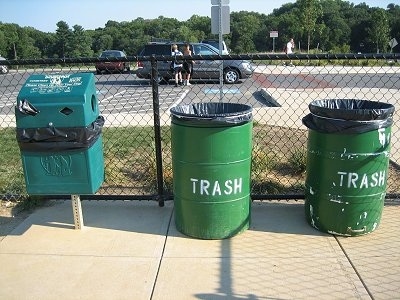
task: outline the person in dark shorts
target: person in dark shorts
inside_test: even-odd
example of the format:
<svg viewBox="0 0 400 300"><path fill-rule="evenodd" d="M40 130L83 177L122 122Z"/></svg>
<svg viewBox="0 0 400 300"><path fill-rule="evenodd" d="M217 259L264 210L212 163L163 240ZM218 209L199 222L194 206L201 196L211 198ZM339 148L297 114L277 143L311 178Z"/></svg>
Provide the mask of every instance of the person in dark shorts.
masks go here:
<svg viewBox="0 0 400 300"><path fill-rule="evenodd" d="M193 61L186 61L183 63L184 81L184 85L188 85L186 86L192 85L190 84L190 80L193 70ZM190 45L185 43L183 51L183 55L187 56L191 56L192 55L192 51L190 49Z"/></svg>

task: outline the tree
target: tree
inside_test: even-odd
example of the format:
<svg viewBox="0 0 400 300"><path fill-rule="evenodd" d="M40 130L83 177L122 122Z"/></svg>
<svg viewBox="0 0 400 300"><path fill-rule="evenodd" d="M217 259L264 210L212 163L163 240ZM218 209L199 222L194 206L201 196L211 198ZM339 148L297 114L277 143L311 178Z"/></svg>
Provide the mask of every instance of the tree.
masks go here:
<svg viewBox="0 0 400 300"><path fill-rule="evenodd" d="M1 24L0 27L0 57L3 53L4 57L6 52L7 46L7 44L5 40L5 35L1 29Z"/></svg>
<svg viewBox="0 0 400 300"><path fill-rule="evenodd" d="M56 53L59 57L64 58L70 56L71 52L72 40L72 32L70 29L68 24L64 21L60 21L55 25L57 25L56 36Z"/></svg>
<svg viewBox="0 0 400 300"><path fill-rule="evenodd" d="M235 12L231 14L231 28L232 34L231 45L233 52L244 53L255 52L256 50L254 41L258 31L262 24L259 17L260 14L256 13L250 13L241 11L243 12Z"/></svg>
<svg viewBox="0 0 400 300"><path fill-rule="evenodd" d="M210 17L194 15L186 22L188 24L187 25L193 33L197 40L198 41L208 38L212 38L211 31L211 19Z"/></svg>
<svg viewBox="0 0 400 300"><path fill-rule="evenodd" d="M348 10L349 4L345 2L334 0L321 0L322 13L321 20L321 24L316 24L315 36L318 40L319 46L324 49L328 49L341 48L342 45L349 45L350 41L351 29L348 22L345 18L345 14Z"/></svg>
<svg viewBox="0 0 400 300"><path fill-rule="evenodd" d="M280 43L279 47L283 52L283 48L286 47L287 42L293 37L297 46L299 41L300 43L300 38L302 34L302 30L299 24L299 18L298 20L299 13L298 9L293 5L291 9L287 12L283 12L282 15L276 16L276 22L271 22L272 24L276 23L277 24L275 28L270 28L275 30L278 29L279 31L279 39Z"/></svg>
<svg viewBox="0 0 400 300"><path fill-rule="evenodd" d="M317 23L318 19L322 16L322 8L319 0L296 0L300 11L301 28L302 27L307 36L307 51L309 54L311 40L311 36L317 27Z"/></svg>
<svg viewBox="0 0 400 300"><path fill-rule="evenodd" d="M113 37L109 34L103 33L105 32L101 29L96 29L92 34L92 49L96 54L100 54L103 50L110 49L112 48L113 42Z"/></svg>
<svg viewBox="0 0 400 300"><path fill-rule="evenodd" d="M4 55L9 58L16 59L18 58L17 52L16 45L18 41L18 30L19 26L16 24L3 24L1 27L4 36L5 42L5 49L6 53L2 55Z"/></svg>
<svg viewBox="0 0 400 300"><path fill-rule="evenodd" d="M16 48L20 58L29 59L36 59L41 57L41 51L35 45L35 41L34 37L35 37L32 31L34 29L30 27L26 28L19 28L18 31L18 35L19 39L17 45L16 43Z"/></svg>
<svg viewBox="0 0 400 300"><path fill-rule="evenodd" d="M371 24L367 31L369 35L369 39L376 45L376 50L378 54L381 50L386 51L388 47L390 30L388 19L386 13L383 9L375 9L372 14L371 19Z"/></svg>
<svg viewBox="0 0 400 300"><path fill-rule="evenodd" d="M74 25L73 27L73 31L71 39L73 47L73 49L71 49L71 56L74 57L92 57L93 55L93 50L91 49L92 43L92 41L90 35L86 32L85 31L82 26L78 25Z"/></svg>
<svg viewBox="0 0 400 300"><path fill-rule="evenodd" d="M399 41L400 39L400 6L398 5L393 4L389 4L387 8L388 8L387 12L388 14L389 22L391 30L390 35L391 38L397 37ZM397 49L397 52L400 52L400 46L398 45L394 48Z"/></svg>
<svg viewBox="0 0 400 300"><path fill-rule="evenodd" d="M296 2L284 4L279 9L274 9L272 14L266 15L261 12L250 12L244 11L231 13L231 33L224 36L225 41L233 53L263 52L272 50L272 39L268 37L270 31L275 30L279 31L279 36L275 41L275 50L280 51L290 38L294 38L297 47L307 44L307 53L312 45L320 48L325 52L332 51L336 52L351 51L367 53L377 51L386 51L388 47L388 41L392 38L400 39L400 5L389 4L386 9L371 8L365 3L355 5L349 2L340 0L297 0ZM65 57L86 57L96 55L107 49L124 50L128 56L139 54L145 44L151 41L153 37L176 41L184 41L195 42L205 39L217 38L211 31L211 17L194 15L186 21L161 16L155 19L149 19L137 18L129 22L120 22L109 20L104 27L93 30L85 30L79 25L74 25L71 30L65 21L58 21L56 32L50 33L42 32L31 27L21 27L16 24L9 24L0 22L0 54L9 59ZM400 44L393 50L398 52Z"/></svg>

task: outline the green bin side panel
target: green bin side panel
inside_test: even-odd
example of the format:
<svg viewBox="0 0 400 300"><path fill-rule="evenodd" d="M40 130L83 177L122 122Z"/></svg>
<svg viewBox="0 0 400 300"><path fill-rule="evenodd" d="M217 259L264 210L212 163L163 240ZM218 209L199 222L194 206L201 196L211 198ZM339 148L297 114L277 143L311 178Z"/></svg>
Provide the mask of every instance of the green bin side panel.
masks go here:
<svg viewBox="0 0 400 300"><path fill-rule="evenodd" d="M321 231L339 235L354 236L365 234L374 231L380 223L385 197L388 172L391 128L389 127L364 133L347 135L322 133L309 129L307 152L307 164L305 188L305 212L307 221L314 227Z"/></svg>
<svg viewBox="0 0 400 300"><path fill-rule="evenodd" d="M15 111L17 128L28 128L47 127L51 122L53 127L79 127L86 126L93 122L99 115L99 111L94 78L94 74L90 73L62 74L49 75L31 75L27 80L21 89L17 98L17 105ZM40 111L34 116L22 114L17 108L20 102L25 99Z"/></svg>
<svg viewBox="0 0 400 300"><path fill-rule="evenodd" d="M29 152L21 152L22 161L26 185L27 193L33 195L60 195L83 194L94 194L100 187L104 180L104 162L102 144L102 136L100 135L97 141L89 148L84 150L62 151L53 153Z"/></svg>
<svg viewBox="0 0 400 300"><path fill-rule="evenodd" d="M175 221L178 230L186 235L203 239L221 239L230 237L248 229L250 222L250 177L252 142L252 122L239 125L213 126L212 121L208 126L187 126L185 122L173 119L171 127L174 193Z"/></svg>

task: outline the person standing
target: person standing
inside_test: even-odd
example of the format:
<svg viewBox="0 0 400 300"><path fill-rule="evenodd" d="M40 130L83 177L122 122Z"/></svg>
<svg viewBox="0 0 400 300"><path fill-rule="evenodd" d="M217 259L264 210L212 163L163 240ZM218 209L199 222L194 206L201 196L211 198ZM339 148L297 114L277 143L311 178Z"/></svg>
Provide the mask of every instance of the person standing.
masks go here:
<svg viewBox="0 0 400 300"><path fill-rule="evenodd" d="M285 50L286 55L287 54L293 54L293 51L295 47L294 40L292 37L286 45ZM292 61L291 59L289 65L289 66L293 66Z"/></svg>
<svg viewBox="0 0 400 300"><path fill-rule="evenodd" d="M190 86L190 80L193 70L193 61L186 61L183 63L184 79L184 85ZM190 46L189 44L185 44L184 46L183 53L186 56L190 56L192 55L192 51L190 50Z"/></svg>
<svg viewBox="0 0 400 300"><path fill-rule="evenodd" d="M174 58L173 67L175 79L175 87L178 87L178 83L180 85L184 84L182 82L182 68L183 64L177 62L176 58ZM178 49L178 47L175 43L172 47L172 54L170 55L174 56L183 55Z"/></svg>

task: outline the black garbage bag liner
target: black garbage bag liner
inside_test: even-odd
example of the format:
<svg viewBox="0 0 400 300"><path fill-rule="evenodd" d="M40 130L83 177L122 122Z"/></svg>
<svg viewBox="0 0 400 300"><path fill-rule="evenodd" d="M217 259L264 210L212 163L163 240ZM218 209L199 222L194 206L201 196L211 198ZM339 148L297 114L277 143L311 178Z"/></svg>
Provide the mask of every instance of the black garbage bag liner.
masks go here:
<svg viewBox="0 0 400 300"><path fill-rule="evenodd" d="M350 99L328 99L326 100L318 100L312 101L309 105L310 113L302 119L303 124L308 128L323 133L330 133L347 134L362 133L375 130L381 128L386 128L392 125L393 121L393 116L395 109L393 105L386 103L366 100Z"/></svg>
<svg viewBox="0 0 400 300"><path fill-rule="evenodd" d="M72 150L85 149L90 148L97 140L101 133L105 121L103 116L99 116L94 122L85 127L67 127L57 128L52 126L39 128L17 128L16 137L21 151L50 152L56 152Z"/></svg>
<svg viewBox="0 0 400 300"><path fill-rule="evenodd" d="M195 103L193 104L176 106L170 109L172 116L181 120L191 121L191 123L196 122L202 123L207 122L212 122L220 124L241 124L246 123L252 120L252 109L249 105L234 103L211 102L207 103Z"/></svg>

